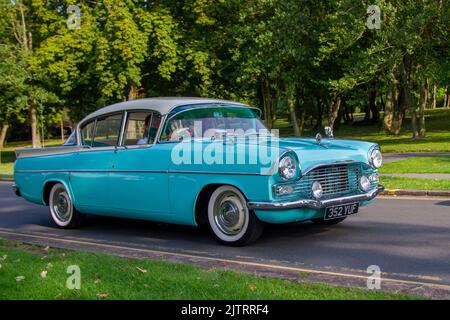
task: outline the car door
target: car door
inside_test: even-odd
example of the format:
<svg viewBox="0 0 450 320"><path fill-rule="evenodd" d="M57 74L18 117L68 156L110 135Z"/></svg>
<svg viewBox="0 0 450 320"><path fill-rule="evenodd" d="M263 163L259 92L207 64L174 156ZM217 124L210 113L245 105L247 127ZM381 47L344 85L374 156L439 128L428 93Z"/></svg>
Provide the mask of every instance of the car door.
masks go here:
<svg viewBox="0 0 450 320"><path fill-rule="evenodd" d="M117 146L121 129L122 119L122 113L117 113L97 118L81 126L80 131L81 144L85 147L75 155L75 167L70 173L70 181L74 195L75 201L80 210L95 213L101 213L111 207L110 202L111 198L109 192L109 175L113 165L113 160Z"/></svg>
<svg viewBox="0 0 450 320"><path fill-rule="evenodd" d="M170 210L168 192L168 176L167 171L170 152L154 143L161 116L155 112L145 111L127 112L121 144L115 153L113 160L113 170L110 175L110 186L111 202L115 210L121 212L125 216L158 220L159 215L162 221Z"/></svg>

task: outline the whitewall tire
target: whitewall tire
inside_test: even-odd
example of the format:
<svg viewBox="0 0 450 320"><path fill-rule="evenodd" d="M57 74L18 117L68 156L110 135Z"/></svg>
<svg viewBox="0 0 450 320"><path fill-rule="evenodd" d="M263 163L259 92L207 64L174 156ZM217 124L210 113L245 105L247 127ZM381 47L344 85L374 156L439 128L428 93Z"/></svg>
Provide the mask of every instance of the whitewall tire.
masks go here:
<svg viewBox="0 0 450 320"><path fill-rule="evenodd" d="M52 186L49 197L49 206L50 212L52 219L57 226L61 228L75 228L81 225L84 219L84 215L76 211L71 197L69 192L64 185L60 183L56 183L56 184Z"/></svg>
<svg viewBox="0 0 450 320"><path fill-rule="evenodd" d="M211 195L208 205L208 226L215 238L220 242L227 245L238 246L245 245L256 240L262 233L264 225L256 216L253 212L248 209L246 204L247 202L242 193L234 186L224 185L217 188Z"/></svg>

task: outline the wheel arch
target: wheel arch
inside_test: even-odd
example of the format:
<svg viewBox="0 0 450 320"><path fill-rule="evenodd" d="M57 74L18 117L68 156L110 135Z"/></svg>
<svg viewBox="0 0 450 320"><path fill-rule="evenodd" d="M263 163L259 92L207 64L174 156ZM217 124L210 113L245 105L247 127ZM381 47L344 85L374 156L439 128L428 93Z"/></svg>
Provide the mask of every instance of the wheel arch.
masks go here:
<svg viewBox="0 0 450 320"><path fill-rule="evenodd" d="M59 183L63 184L67 191L68 191L74 205L75 206L74 200L73 193L71 189L67 183L62 179L55 178L51 178L51 179L46 180L43 185L43 189L42 200L44 204L48 206L49 204L49 198L51 190L54 185Z"/></svg>
<svg viewBox="0 0 450 320"><path fill-rule="evenodd" d="M228 183L220 183L214 182L216 183L211 183L204 186L203 187L198 194L195 203L194 211L195 217L194 215L195 221L198 226L206 224L207 219L207 215L208 205L209 199L213 192L218 188L225 185L233 187L240 191L245 199L248 201L247 197L240 187L234 184Z"/></svg>

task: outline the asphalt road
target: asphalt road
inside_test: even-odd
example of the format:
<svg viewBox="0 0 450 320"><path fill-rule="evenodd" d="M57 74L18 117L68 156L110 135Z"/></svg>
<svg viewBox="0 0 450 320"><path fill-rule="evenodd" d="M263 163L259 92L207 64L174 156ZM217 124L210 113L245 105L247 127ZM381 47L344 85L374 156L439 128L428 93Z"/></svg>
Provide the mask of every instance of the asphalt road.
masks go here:
<svg viewBox="0 0 450 320"><path fill-rule="evenodd" d="M370 206L362 208L360 213L333 227L319 226L309 223L301 223L286 225L269 226L259 241L249 246L237 248L220 246L211 237L206 229L162 224L133 220L92 217L86 227L76 230L62 230L53 226L47 208L29 203L13 194L10 183L0 183L0 237L8 237L8 232L40 236L41 238L68 239L134 248L144 248L159 251L221 259L228 259L294 267L351 274L366 274L368 265L378 265L384 276L395 279L411 280L450 286L450 199L397 199L379 198Z"/></svg>

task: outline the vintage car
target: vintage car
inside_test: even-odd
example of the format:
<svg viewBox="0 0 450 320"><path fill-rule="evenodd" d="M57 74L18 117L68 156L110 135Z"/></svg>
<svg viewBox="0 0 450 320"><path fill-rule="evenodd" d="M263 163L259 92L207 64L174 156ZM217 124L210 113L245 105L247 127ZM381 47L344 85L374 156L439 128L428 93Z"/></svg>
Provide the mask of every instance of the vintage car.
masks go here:
<svg viewBox="0 0 450 320"><path fill-rule="evenodd" d="M199 98L150 98L124 102L105 107L89 115L82 120L64 145L55 147L17 149L14 170L14 189L17 194L32 202L49 206L51 217L59 228L73 228L81 225L87 215L98 215L140 219L195 226L207 224L212 234L219 242L229 245L244 245L257 239L261 234L265 223L286 223L310 220L319 224L336 224L366 205L384 188L378 184L377 169L381 166L382 158L379 146L374 143L352 140L341 140L318 135L314 138L279 138L267 129L259 118L259 110L240 103L222 100Z"/></svg>

